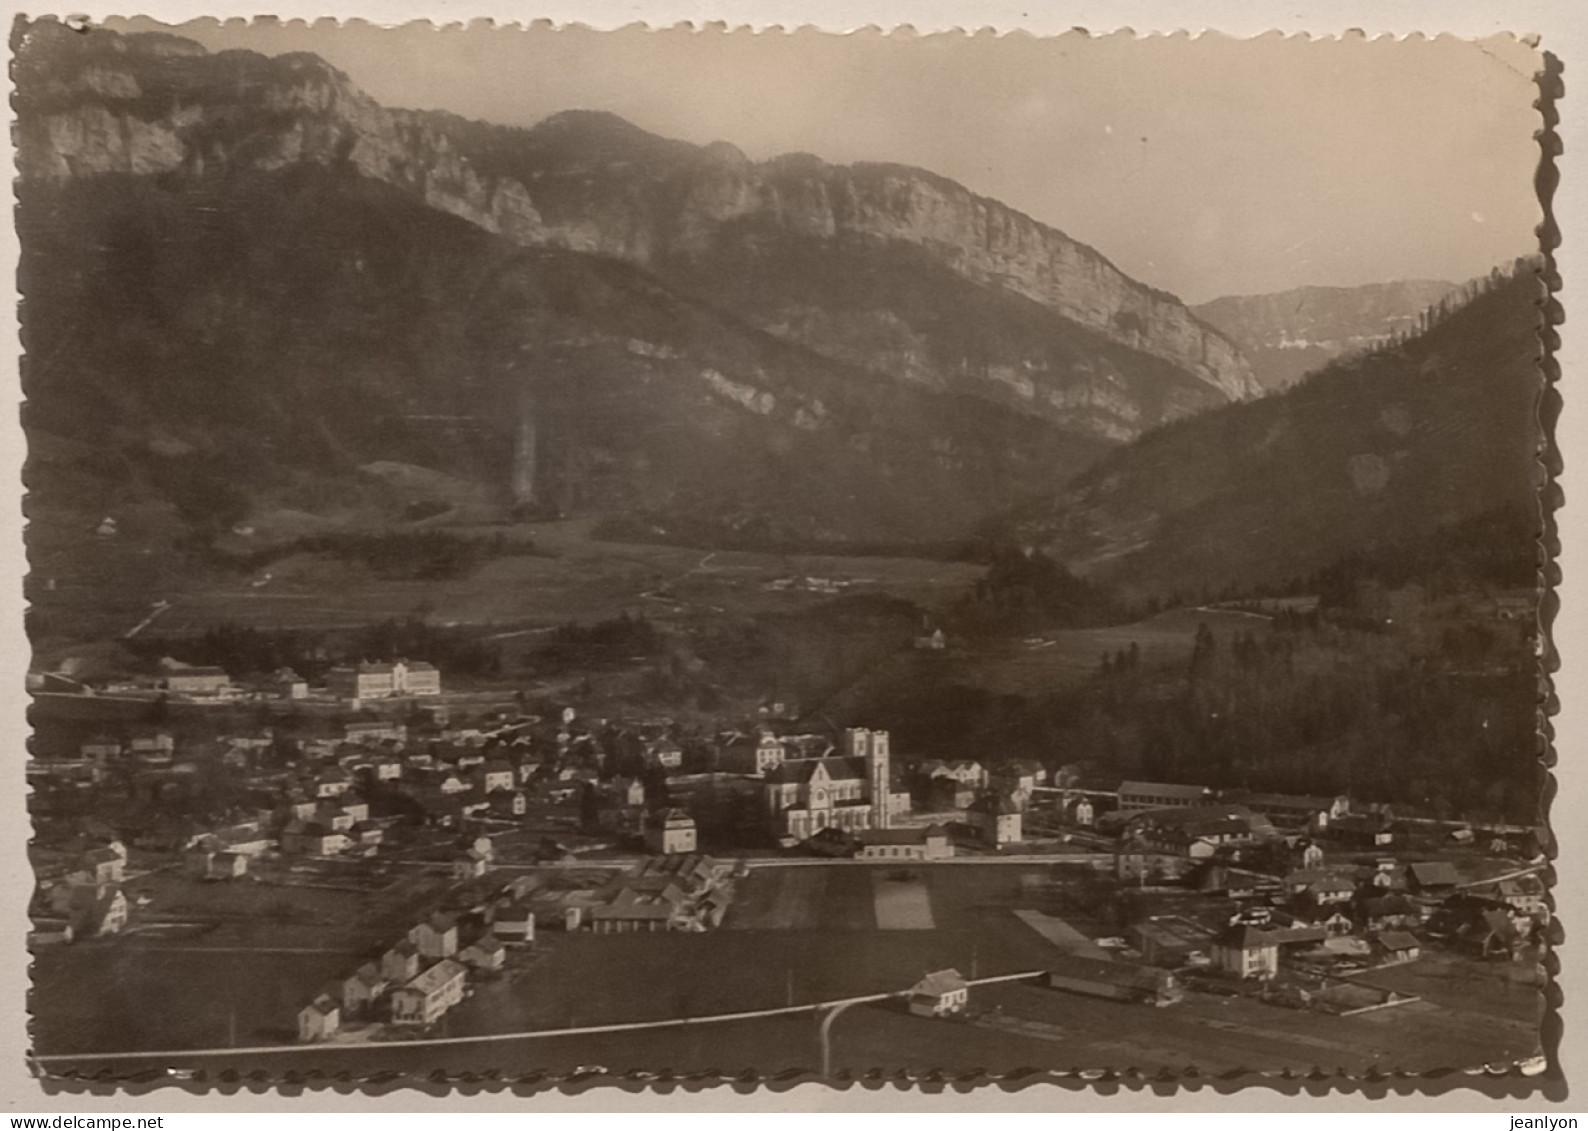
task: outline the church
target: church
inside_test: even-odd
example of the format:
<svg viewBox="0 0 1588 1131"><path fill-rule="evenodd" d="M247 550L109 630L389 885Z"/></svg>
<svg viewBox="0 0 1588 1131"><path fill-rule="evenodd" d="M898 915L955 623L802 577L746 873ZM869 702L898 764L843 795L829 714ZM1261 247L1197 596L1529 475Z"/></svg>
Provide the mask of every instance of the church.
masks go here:
<svg viewBox="0 0 1588 1131"><path fill-rule="evenodd" d="M772 833L781 840L798 842L831 827L850 833L891 827L893 816L910 811L910 793L893 789L888 731L849 728L844 732L840 754L785 760L765 776L764 792Z"/></svg>

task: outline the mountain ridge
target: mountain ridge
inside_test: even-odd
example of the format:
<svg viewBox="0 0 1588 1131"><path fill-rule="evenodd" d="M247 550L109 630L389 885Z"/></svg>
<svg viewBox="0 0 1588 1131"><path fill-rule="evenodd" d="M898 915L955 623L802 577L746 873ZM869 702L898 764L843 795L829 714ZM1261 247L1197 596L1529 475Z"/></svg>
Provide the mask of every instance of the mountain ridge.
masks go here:
<svg viewBox="0 0 1588 1131"><path fill-rule="evenodd" d="M726 142L703 147L657 137L605 112L566 111L527 130L472 122L442 111L388 110L357 89L344 73L312 55L264 56L236 51L210 55L171 36L148 41L95 31L84 37L37 24L18 63L19 163L25 177L47 180L112 172L168 176L342 161L421 200L526 246L556 246L626 259L809 347L854 363L870 337L896 338L900 347L862 365L880 378L893 378L902 350L915 377L938 388L1001 396L1015 388L1017 408L1104 436L1123 439L1165 418L1256 393L1247 363L1233 344L1165 293L1131 280L1096 250L935 173L884 163L838 166L792 154L755 164ZM732 288L701 286L745 220L784 239L818 244L842 237L868 246L868 269L883 273L929 269L946 301L938 316L905 325L886 307L840 311L845 328L828 318L805 319L802 304L770 293L756 310L737 306ZM1083 332L1114 347L1100 360L1092 348L1008 350L995 335L967 347L976 329L955 315L955 297L970 288L1032 303L1052 318L1052 335L1074 338ZM831 271L805 288L819 294Z"/></svg>
<svg viewBox="0 0 1588 1131"><path fill-rule="evenodd" d="M1492 514L1515 515L1522 526L1538 530L1541 432L1537 412L1544 380L1536 365L1543 293L1532 265L1519 260L1511 275L1492 274L1465 304L1436 313L1422 332L1353 358L1340 358L1282 393L1170 423L1106 455L1072 480L1047 513L1026 522L1026 537L1049 546L1088 575L1158 596L1288 584L1328 567L1344 554L1398 554L1424 539ZM1517 559L1531 564L1537 546L1519 542Z"/></svg>
<svg viewBox="0 0 1588 1131"><path fill-rule="evenodd" d="M304 507L300 495L352 497L358 467L381 460L413 463L494 485L499 519L516 503L555 513L625 514L654 526L739 532L752 522L767 540L942 542L965 534L992 497L1018 497L1070 475L1099 448L991 403L899 384L862 382L842 366L676 294L634 266L555 248L524 248L417 203L391 186L333 169L298 166L162 187L148 178L112 177L19 186L25 326L24 393L32 453L57 450L56 437L91 455L34 461L28 482L35 499L90 524L155 497L173 502L198 529L222 530L259 509ZM88 496L63 488L94 466Z"/></svg>

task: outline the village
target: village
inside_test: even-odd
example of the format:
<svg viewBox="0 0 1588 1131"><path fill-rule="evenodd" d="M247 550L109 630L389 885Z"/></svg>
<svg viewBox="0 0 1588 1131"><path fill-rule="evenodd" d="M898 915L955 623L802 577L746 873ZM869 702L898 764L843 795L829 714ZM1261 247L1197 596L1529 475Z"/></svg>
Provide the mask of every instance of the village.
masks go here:
<svg viewBox="0 0 1588 1131"><path fill-rule="evenodd" d="M1356 798L1281 795L1177 783L1098 780L1082 762L999 758L913 759L883 731L802 718L796 706L768 699L731 725L709 730L668 717L600 716L566 703L535 712L443 695L442 674L426 662L395 660L333 669L314 691L287 672L272 679L279 700L335 705L288 734L266 726L192 739L182 722L110 726L29 765L37 882L30 945L47 970L52 953L171 947L202 959L229 949L325 954L269 1007L233 1007L222 1044L254 1031L273 1041L334 1046L490 1030L548 979L567 985L606 960L597 938L612 935L703 936L693 953L703 965L738 952L726 939L852 929L900 946L825 995L768 977L717 995L742 1008L818 1008L869 993L925 1019L949 1018L1047 1040L1075 995L1131 1006L1233 998L1328 1018L1409 1007L1422 996L1397 970L1436 970L1447 989L1471 978L1531 989L1551 917L1538 830L1437 819ZM171 668L160 693L195 705L243 696L224 670ZM595 1020L619 1025L685 1008L657 1004L641 1019L618 997ZM1026 984L1058 998L1020 996Z"/></svg>

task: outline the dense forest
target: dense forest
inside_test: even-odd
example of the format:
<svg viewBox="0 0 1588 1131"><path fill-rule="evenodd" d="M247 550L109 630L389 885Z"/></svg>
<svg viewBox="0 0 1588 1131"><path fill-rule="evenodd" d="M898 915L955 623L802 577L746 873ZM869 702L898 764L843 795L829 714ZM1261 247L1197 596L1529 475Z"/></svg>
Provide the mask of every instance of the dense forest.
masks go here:
<svg viewBox="0 0 1588 1131"><path fill-rule="evenodd" d="M403 657L426 660L438 666L445 675L493 677L501 674L501 651L481 638L477 628L437 625L414 616L346 630L262 629L226 622L195 635L175 636L145 635L123 642L131 652L150 660L167 656L186 663L222 666L236 679L289 667L311 681L319 680L333 665Z"/></svg>
<svg viewBox="0 0 1588 1131"><path fill-rule="evenodd" d="M1030 756L1100 779L1125 777L1316 794L1348 793L1357 798L1400 803L1432 815L1534 820L1543 782L1538 757L1536 680L1522 630L1474 624L1437 638L1440 648L1430 657L1413 657L1397 636L1352 628L1315 613L1279 615L1263 633L1241 634L1222 642L1203 626L1187 662L1173 666L1143 664L1134 646L1103 656L1094 677L1043 696L1000 695L948 677L897 681L874 688L868 716L895 732L896 747L925 757L976 756L987 762Z"/></svg>

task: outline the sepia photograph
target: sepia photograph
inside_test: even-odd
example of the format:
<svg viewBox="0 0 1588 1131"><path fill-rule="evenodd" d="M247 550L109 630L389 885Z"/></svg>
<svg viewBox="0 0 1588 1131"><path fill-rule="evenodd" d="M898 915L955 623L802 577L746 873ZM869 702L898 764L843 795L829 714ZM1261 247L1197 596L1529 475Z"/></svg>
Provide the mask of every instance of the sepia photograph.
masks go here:
<svg viewBox="0 0 1588 1131"><path fill-rule="evenodd" d="M1553 534L1548 353L1554 280L1538 178L1552 84L1534 38L773 32L694 28L93 20L21 17L11 31L26 545L29 1069L54 1081L396 1079L845 1081L956 1076L1261 1080L1544 1076L1556 922L1548 789Z"/></svg>

